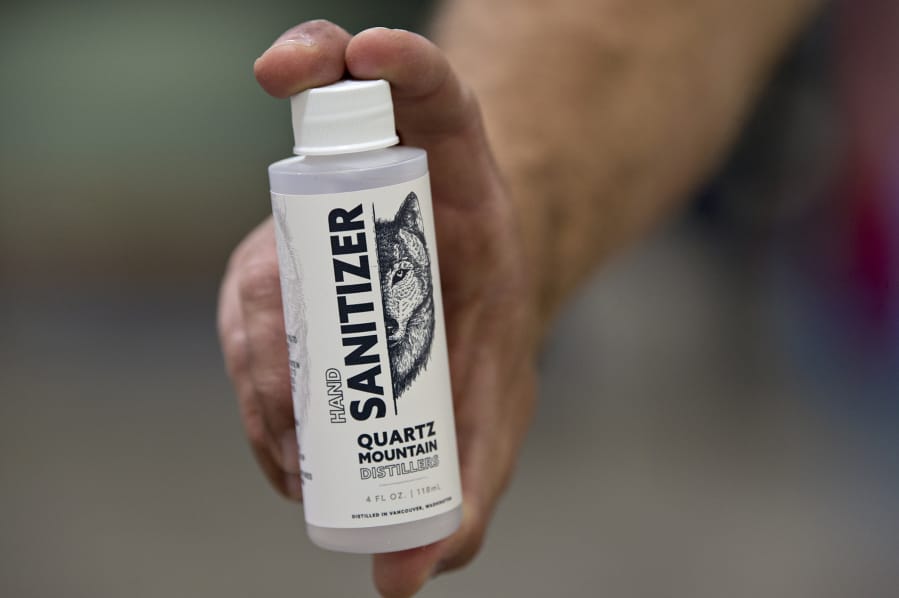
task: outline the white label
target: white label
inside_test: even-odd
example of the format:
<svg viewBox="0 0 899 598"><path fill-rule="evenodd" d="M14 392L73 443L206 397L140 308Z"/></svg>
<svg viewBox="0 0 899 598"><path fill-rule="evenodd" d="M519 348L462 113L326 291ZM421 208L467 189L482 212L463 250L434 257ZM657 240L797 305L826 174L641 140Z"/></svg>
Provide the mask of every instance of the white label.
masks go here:
<svg viewBox="0 0 899 598"><path fill-rule="evenodd" d="M446 340L428 175L403 184L354 192L312 195L272 195L303 485L305 517L310 524L324 527L353 528L389 525L419 520L449 511L462 504Z"/></svg>

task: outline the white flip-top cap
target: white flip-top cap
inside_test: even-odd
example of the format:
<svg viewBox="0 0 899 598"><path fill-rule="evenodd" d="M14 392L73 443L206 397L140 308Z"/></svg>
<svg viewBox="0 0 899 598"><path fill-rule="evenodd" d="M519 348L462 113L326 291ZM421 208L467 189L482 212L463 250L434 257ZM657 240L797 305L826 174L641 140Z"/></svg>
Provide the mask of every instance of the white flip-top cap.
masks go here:
<svg viewBox="0 0 899 598"><path fill-rule="evenodd" d="M345 80L334 84L305 91L291 97L291 108L295 142L294 153L300 155L326 155L348 153L389 147L398 143L395 127L389 83L384 80L361 81L355 80Z"/></svg>

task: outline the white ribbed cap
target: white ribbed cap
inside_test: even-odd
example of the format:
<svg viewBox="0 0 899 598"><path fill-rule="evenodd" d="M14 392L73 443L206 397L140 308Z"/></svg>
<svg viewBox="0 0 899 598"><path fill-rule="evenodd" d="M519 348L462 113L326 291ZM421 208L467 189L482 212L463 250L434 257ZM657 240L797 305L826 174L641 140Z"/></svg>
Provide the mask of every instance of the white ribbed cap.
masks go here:
<svg viewBox="0 0 899 598"><path fill-rule="evenodd" d="M294 153L300 155L330 155L384 148L398 143L395 129L392 100L388 81L382 80L360 81L356 80L345 80L331 85L311 89L291 97L291 108L295 142Z"/></svg>

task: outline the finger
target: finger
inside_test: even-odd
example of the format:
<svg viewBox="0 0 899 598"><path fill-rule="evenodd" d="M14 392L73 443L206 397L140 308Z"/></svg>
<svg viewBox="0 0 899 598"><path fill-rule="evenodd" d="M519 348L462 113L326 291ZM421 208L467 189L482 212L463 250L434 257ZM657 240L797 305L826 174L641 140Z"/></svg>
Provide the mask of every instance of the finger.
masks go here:
<svg viewBox="0 0 899 598"><path fill-rule="evenodd" d="M312 87L330 84L340 79L345 72L344 53L351 36L343 29L325 20L315 20L302 23L288 30L277 39L274 44L257 59L254 65L254 73L258 82L270 94L279 98L284 98Z"/></svg>
<svg viewBox="0 0 899 598"><path fill-rule="evenodd" d="M381 595L386 598L403 598L414 595L428 580L438 560L443 542L398 552L373 555L373 575L375 585Z"/></svg>
<svg viewBox="0 0 899 598"><path fill-rule="evenodd" d="M265 236L274 234L272 218L268 218L247 235L234 251L228 261L218 300L218 329L228 373L233 375L235 369L245 369L246 353L245 349L246 341L237 283L240 266L247 260L256 255L265 244Z"/></svg>
<svg viewBox="0 0 899 598"><path fill-rule="evenodd" d="M244 384L250 379L247 375L240 381L234 383L240 387L238 391L240 411L246 434L256 461L271 484L280 494L286 498L297 501L302 501L302 482L299 474L285 471L277 457L280 453L273 440L270 432L259 407L260 401L254 394L251 384Z"/></svg>
<svg viewBox="0 0 899 598"><path fill-rule="evenodd" d="M278 264L273 235L267 234L262 237L254 251L239 267L238 292L246 339L248 358L248 374L252 384L252 390L274 445L277 460L285 472L298 475L299 471L285 329L284 325ZM269 226L264 232L272 233Z"/></svg>
<svg viewBox="0 0 899 598"><path fill-rule="evenodd" d="M442 571L459 567L469 562L479 550L484 536L484 519L479 513L478 503L467 498L463 503L463 519L459 529L449 538L427 546L393 553L376 554L373 558L373 575L375 584L382 596L390 598L403 598L414 595L430 578Z"/></svg>
<svg viewBox="0 0 899 598"><path fill-rule="evenodd" d="M352 39L346 49L346 63L351 76L361 79L385 78L391 83L397 127L404 144L426 148L431 162L441 166L430 173L436 196L439 189L453 192L442 194L441 200L478 205L489 193L488 185L495 183L492 157L488 150L477 103L472 94L457 79L442 51L424 37L407 31L376 28L361 32Z"/></svg>
<svg viewBox="0 0 899 598"><path fill-rule="evenodd" d="M281 449L274 440L265 421L250 373L250 357L245 326L240 304L238 274L244 261L258 255L260 247L264 247L266 237L271 234L270 219L253 231L234 253L229 263L219 296L218 328L226 367L236 389L242 422L255 457L261 468L276 489L286 496L297 500L301 499L301 485L299 476L285 470L281 465Z"/></svg>
<svg viewBox="0 0 899 598"><path fill-rule="evenodd" d="M465 566L475 557L482 545L491 514L511 475L533 404L534 374L530 360L522 359L520 365L500 368L490 367L489 358L485 358L477 375L468 380L459 380L454 374L454 387L465 396L474 397L465 389L478 388L487 396L500 397L504 389L508 391L507 397L515 397L518 412L515 416L519 421L505 420L512 423L512 429L500 431L491 423L499 420L495 410L500 403L496 401L461 400L456 403L456 423L458 431L463 492L463 518L459 530L447 539L419 549L376 555L373 562L373 573L376 586L384 596L395 597L412 596L430 578L442 572ZM497 371L507 372L508 378L495 378ZM497 434L503 437L503 442L497 442Z"/></svg>

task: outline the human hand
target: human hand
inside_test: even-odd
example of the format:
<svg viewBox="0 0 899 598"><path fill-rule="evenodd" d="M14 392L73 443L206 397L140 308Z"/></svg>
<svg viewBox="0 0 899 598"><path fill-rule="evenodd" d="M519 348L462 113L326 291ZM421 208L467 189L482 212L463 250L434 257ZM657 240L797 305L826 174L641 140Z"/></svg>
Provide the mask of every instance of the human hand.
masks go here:
<svg viewBox="0 0 899 598"><path fill-rule="evenodd" d="M466 565L478 552L494 507L509 480L532 413L535 394L535 356L541 328L535 280L530 267L518 212L503 184L490 151L475 98L457 79L441 51L425 38L403 30L370 29L353 36L327 21L309 21L287 31L255 63L256 78L265 90L279 99L338 80L346 73L357 79L386 79L391 83L397 127L402 143L428 150L446 324L463 490L463 522L453 536L425 547L373 556L374 582L384 596L411 596L434 574ZM245 429L258 462L273 485L288 498L301 499L301 491L285 335L273 227L270 217L252 232L232 254L222 285L219 303L219 331L227 368L236 390Z"/></svg>

